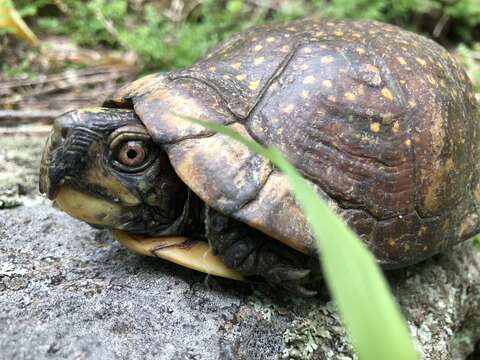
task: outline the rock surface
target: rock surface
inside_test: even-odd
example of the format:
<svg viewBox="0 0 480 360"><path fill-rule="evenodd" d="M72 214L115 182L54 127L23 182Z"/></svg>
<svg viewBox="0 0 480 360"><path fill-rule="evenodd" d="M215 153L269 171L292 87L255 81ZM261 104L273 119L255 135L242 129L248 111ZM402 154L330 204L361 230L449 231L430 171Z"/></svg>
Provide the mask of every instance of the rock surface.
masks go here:
<svg viewBox="0 0 480 360"><path fill-rule="evenodd" d="M16 191L15 199L0 210L0 359L277 359L351 359L352 354L334 307L325 292L312 299L298 299L276 292L264 285L253 286L205 276L160 260L131 253L112 240L107 232L95 230L71 218L50 206L49 202L34 195L36 167L43 139L22 138L13 140L0 138L0 184L4 200ZM408 321L423 358L437 360L479 358L472 352L480 337L480 250L470 241L456 247L449 252L407 269L389 272L388 279Z"/></svg>

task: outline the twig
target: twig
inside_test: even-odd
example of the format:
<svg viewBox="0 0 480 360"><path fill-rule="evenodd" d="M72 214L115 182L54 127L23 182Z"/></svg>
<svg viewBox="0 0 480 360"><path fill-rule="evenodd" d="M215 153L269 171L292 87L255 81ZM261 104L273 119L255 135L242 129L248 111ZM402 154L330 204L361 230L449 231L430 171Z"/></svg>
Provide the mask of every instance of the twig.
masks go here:
<svg viewBox="0 0 480 360"><path fill-rule="evenodd" d="M82 86L87 85L91 85L108 81L112 81L119 78L118 74L104 74L98 75L81 78L76 77L54 84L41 87L33 91L27 92L26 96L27 95L31 97L34 96L44 95L53 92L65 90L74 87ZM11 101L6 101L11 104ZM18 101L13 101L14 103Z"/></svg>
<svg viewBox="0 0 480 360"><path fill-rule="evenodd" d="M40 119L53 119L57 117L63 113L63 110L0 110L0 121L10 120L15 119L27 119L31 120Z"/></svg>
<svg viewBox="0 0 480 360"><path fill-rule="evenodd" d="M450 20L450 16L445 13L444 13L437 23L432 33L433 37L437 38L440 37L441 34L445 26L448 22Z"/></svg>
<svg viewBox="0 0 480 360"><path fill-rule="evenodd" d="M76 71L69 70L59 74L47 75L34 80L30 79L15 79L7 81L0 82L0 90L7 89L32 86L41 85L48 83L56 82L64 80L69 80L73 78L88 77L102 74L106 74L117 73L119 78L122 75L127 75L131 73L128 69L122 70L118 70L112 71L111 68L103 67L96 68Z"/></svg>
<svg viewBox="0 0 480 360"><path fill-rule="evenodd" d="M48 135L51 130L51 125L22 125L17 127L0 127L0 135Z"/></svg>

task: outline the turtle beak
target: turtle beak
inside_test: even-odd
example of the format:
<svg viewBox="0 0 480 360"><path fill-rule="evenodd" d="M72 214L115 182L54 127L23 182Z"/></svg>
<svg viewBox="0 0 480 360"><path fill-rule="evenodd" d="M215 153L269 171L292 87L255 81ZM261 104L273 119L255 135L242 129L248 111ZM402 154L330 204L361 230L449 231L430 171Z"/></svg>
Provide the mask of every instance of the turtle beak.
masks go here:
<svg viewBox="0 0 480 360"><path fill-rule="evenodd" d="M46 142L43 152L40 167L39 190L41 194L46 194L49 199L53 200L55 196L56 189L60 180L59 176L50 177L49 164L49 155L51 151L52 146L51 142L52 134L50 134Z"/></svg>
<svg viewBox="0 0 480 360"><path fill-rule="evenodd" d="M42 194L46 194L49 199L54 200L60 186L70 177L74 177L78 175L85 160L85 154L88 150L89 143L84 141L79 143L69 135L75 127L76 119L75 112L70 112L61 116L55 120L53 127L45 145L41 161L40 167L39 190Z"/></svg>

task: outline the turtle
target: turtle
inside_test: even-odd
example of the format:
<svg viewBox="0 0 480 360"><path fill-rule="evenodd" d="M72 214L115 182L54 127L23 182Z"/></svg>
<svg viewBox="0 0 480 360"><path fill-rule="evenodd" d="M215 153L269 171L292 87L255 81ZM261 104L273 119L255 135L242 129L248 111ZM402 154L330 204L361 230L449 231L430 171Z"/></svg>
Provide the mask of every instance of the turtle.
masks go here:
<svg viewBox="0 0 480 360"><path fill-rule="evenodd" d="M56 119L41 160L40 190L69 214L92 225L112 229L116 237L128 247L143 254L161 257L220 276L236 279L262 278L285 289L310 295L307 287L318 250L306 217L289 189L287 178L271 162L231 138L185 120L185 116L221 124L262 145L277 147L338 216L356 232L384 270L413 265L475 235L480 230L479 115L472 84L455 58L434 41L392 25L374 21L303 19L259 25L228 37L190 67L147 75L119 89L99 106L71 111Z"/></svg>

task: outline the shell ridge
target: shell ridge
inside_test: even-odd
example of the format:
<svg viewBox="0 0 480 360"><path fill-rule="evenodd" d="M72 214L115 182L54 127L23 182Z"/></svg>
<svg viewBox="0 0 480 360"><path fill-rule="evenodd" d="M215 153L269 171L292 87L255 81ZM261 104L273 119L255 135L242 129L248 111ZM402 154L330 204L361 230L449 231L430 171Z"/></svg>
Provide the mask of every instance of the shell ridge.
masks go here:
<svg viewBox="0 0 480 360"><path fill-rule="evenodd" d="M274 172L275 171L273 166L272 166L269 172L258 186L255 192L250 199L248 199L238 206L232 213L236 213L240 211L246 207L251 203L257 199L260 193L266 185L269 179Z"/></svg>
<svg viewBox="0 0 480 360"><path fill-rule="evenodd" d="M245 117L245 120L249 118L263 98L272 84L282 75L288 66L294 58L297 52L299 47L302 45L298 43L293 45L294 47L282 62L278 65L276 69L267 81L261 91L258 95L254 103L250 109Z"/></svg>
<svg viewBox="0 0 480 360"><path fill-rule="evenodd" d="M239 119L239 118L231 109L228 105L228 102L222 94L220 90L217 86L211 82L210 81L198 78L191 75L183 75L175 76L175 73L171 73L170 75L169 73L169 79L173 82L177 80L186 79L199 82L209 87L216 92L216 93L222 100L222 101L229 113L237 119ZM236 121L232 121L231 123L235 122Z"/></svg>

